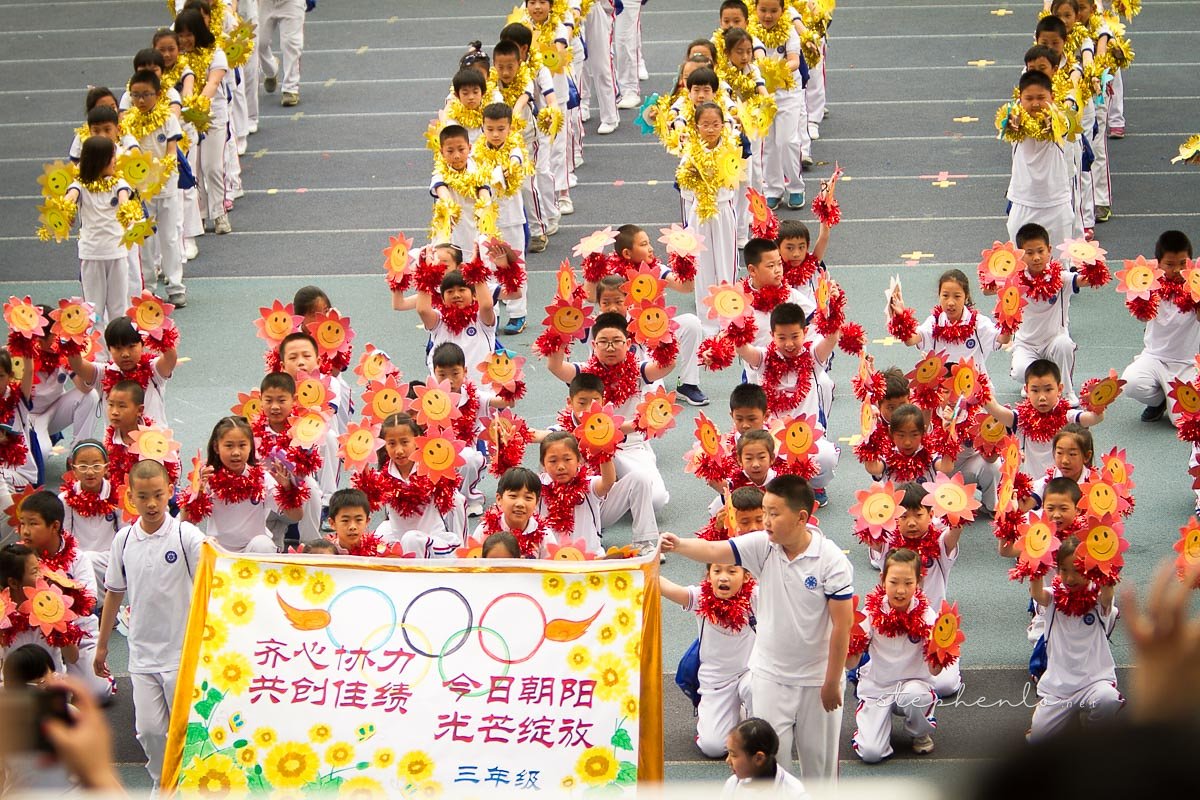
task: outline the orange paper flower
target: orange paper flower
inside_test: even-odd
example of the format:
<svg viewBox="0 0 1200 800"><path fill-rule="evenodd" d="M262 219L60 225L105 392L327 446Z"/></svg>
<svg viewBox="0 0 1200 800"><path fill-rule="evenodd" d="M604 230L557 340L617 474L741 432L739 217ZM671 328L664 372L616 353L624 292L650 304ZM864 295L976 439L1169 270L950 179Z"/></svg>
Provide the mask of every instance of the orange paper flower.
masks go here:
<svg viewBox="0 0 1200 800"><path fill-rule="evenodd" d="M923 484L928 493L922 502L931 508L933 514L944 517L949 525L956 527L964 523L973 521L975 510L981 506L981 502L973 497L976 485L964 483L962 473L955 473L951 478L940 472L934 480Z"/></svg>
<svg viewBox="0 0 1200 800"><path fill-rule="evenodd" d="M260 317L254 321L257 336L273 346L277 346L287 336L299 330L304 318L294 314L293 304L289 303L285 305L277 298L270 307L259 307Z"/></svg>
<svg viewBox="0 0 1200 800"><path fill-rule="evenodd" d="M379 449L385 444L379 436L381 424L365 418L361 421L349 423L345 432L338 439L340 457L346 470L354 472L372 466Z"/></svg>

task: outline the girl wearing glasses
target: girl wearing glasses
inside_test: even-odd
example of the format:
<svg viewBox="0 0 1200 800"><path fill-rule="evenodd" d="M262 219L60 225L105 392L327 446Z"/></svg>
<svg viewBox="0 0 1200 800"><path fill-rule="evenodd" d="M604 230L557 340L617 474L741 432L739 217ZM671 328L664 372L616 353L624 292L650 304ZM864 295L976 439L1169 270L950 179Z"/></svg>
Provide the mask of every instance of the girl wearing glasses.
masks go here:
<svg viewBox="0 0 1200 800"><path fill-rule="evenodd" d="M104 575L107 568L112 542L120 524L118 489L107 479L108 455L102 443L95 439L86 439L77 443L71 451L67 463L69 472L64 477L59 495L65 507L63 529L72 533L80 549L88 554L96 576L97 602L102 604L104 593Z"/></svg>

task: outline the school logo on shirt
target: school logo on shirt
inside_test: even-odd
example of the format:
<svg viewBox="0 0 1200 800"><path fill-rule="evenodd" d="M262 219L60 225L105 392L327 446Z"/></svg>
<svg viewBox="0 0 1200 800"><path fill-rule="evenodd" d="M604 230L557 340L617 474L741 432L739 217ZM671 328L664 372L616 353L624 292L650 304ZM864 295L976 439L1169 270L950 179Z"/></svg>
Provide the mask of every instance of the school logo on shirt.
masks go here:
<svg viewBox="0 0 1200 800"><path fill-rule="evenodd" d="M475 336L477 333L477 329L473 326L469 326L466 330L467 336Z"/></svg>
<svg viewBox="0 0 1200 800"><path fill-rule="evenodd" d="M165 559L168 564L174 564L178 559L178 555L175 551L171 550L165 554Z"/></svg>
<svg viewBox="0 0 1200 800"><path fill-rule="evenodd" d="M1083 622L1087 625L1092 625L1095 623L1096 619L1095 615L1090 612L1083 616Z"/></svg>
<svg viewBox="0 0 1200 800"><path fill-rule="evenodd" d="M965 343L966 347L969 349L974 349L976 346L976 340L973 338L968 338Z"/></svg>
<svg viewBox="0 0 1200 800"><path fill-rule="evenodd" d="M113 208L119 205L119 201L117 197L118 196L113 195L115 196L111 199L110 204Z"/></svg>
<svg viewBox="0 0 1200 800"><path fill-rule="evenodd" d="M166 141L166 137L165 133L160 132L157 137L158 142L162 143Z"/></svg>
<svg viewBox="0 0 1200 800"><path fill-rule="evenodd" d="M818 581L815 576L809 575L805 580L804 584L807 589L812 590L816 590L818 587Z"/></svg>
<svg viewBox="0 0 1200 800"><path fill-rule="evenodd" d="M911 634L907 637L910 643L917 644L923 641L922 637Z"/></svg>

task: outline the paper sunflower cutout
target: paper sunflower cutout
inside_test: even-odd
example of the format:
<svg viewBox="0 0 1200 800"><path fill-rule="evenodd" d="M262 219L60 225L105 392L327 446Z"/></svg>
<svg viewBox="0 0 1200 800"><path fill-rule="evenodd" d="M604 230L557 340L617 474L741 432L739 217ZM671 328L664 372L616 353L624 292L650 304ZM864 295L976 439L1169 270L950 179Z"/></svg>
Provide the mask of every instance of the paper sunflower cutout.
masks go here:
<svg viewBox="0 0 1200 800"><path fill-rule="evenodd" d="M966 638L961 629L961 617L956 603L952 605L943 599L936 621L930 630L930 636L926 646L926 658L932 663L945 668L959 659L961 645Z"/></svg>
<svg viewBox="0 0 1200 800"><path fill-rule="evenodd" d="M295 314L292 303L284 304L276 298L270 307L259 307L260 317L254 320L256 335L272 346L277 347L280 342L289 335L300 330L304 318Z"/></svg>
<svg viewBox="0 0 1200 800"><path fill-rule="evenodd" d="M564 259L560 264L556 274L556 297L568 302L574 298L579 287L577 279L569 261Z"/></svg>
<svg viewBox="0 0 1200 800"><path fill-rule="evenodd" d="M4 319L12 333L27 339L39 338L43 336L49 323L39 307L33 304L31 297L27 296L22 299L12 295L3 307Z"/></svg>
<svg viewBox="0 0 1200 800"><path fill-rule="evenodd" d="M1003 287L998 294L994 314L997 325L1003 330L1014 330L1022 321L1024 309L1029 301L1021 294L1018 284L1012 283Z"/></svg>
<svg viewBox="0 0 1200 800"><path fill-rule="evenodd" d="M250 422L254 421L262 414L261 394L260 390L255 389L250 392L239 392L237 396L237 401L230 409L232 415L245 417Z"/></svg>
<svg viewBox="0 0 1200 800"><path fill-rule="evenodd" d="M22 505L25 499L38 490L38 487L28 486L23 489L10 495L11 501L9 505L5 510L6 519L9 525L12 530L19 530L20 526L20 514Z"/></svg>
<svg viewBox="0 0 1200 800"><path fill-rule="evenodd" d="M368 343L353 372L358 376L358 385L366 386L384 379L389 376L399 376L400 371L391 361L387 353L378 349L372 344Z"/></svg>
<svg viewBox="0 0 1200 800"><path fill-rule="evenodd" d="M482 375L483 381L496 390L515 391L518 385L524 381L523 365L527 362L525 358L518 356L511 355L506 351L495 351L487 359L476 366Z"/></svg>
<svg viewBox="0 0 1200 800"><path fill-rule="evenodd" d="M77 176L77 168L72 164L60 160L44 164L42 173L37 179L43 197L62 197L70 186Z"/></svg>
<svg viewBox="0 0 1200 800"><path fill-rule="evenodd" d="M593 320L590 313L592 308L583 304L582 298L573 297L568 300L561 297L557 297L551 305L546 307L547 316L543 321L543 325L568 340L575 339L584 340Z"/></svg>
<svg viewBox="0 0 1200 800"><path fill-rule="evenodd" d="M1130 547L1129 542L1122 536L1123 525L1118 518L1110 516L1099 517L1088 517L1085 530L1080 536L1081 542L1076 552L1076 559L1082 559L1081 570L1091 579L1109 583L1115 580L1124 564L1123 553Z"/></svg>
<svg viewBox="0 0 1200 800"><path fill-rule="evenodd" d="M1018 550L1018 561L1021 565L1021 571L1032 576L1043 576L1051 569L1055 568L1057 553L1061 541L1057 536L1054 524L1044 515L1031 512L1025 522L1018 525L1019 538L1016 543Z"/></svg>
<svg viewBox="0 0 1200 800"><path fill-rule="evenodd" d="M389 237L389 245L381 251L384 258L384 268L387 274L387 279L390 284L397 284L401 283L413 262L410 252L413 246L413 240L407 237L402 232Z"/></svg>
<svg viewBox="0 0 1200 800"><path fill-rule="evenodd" d="M653 391L646 394L637 406L637 427L644 432L648 439L658 438L662 436L675 425L677 415L682 412L682 406L676 402L677 393L673 391L669 392L661 385Z"/></svg>
<svg viewBox="0 0 1200 800"><path fill-rule="evenodd" d="M1006 284L1013 275L1022 271L1026 268L1023 251L1017 248L1013 242L1003 242L995 241L990 249L981 252L981 260L978 266L978 273L981 285L990 289Z"/></svg>
<svg viewBox="0 0 1200 800"><path fill-rule="evenodd" d="M462 410L458 407L463 395L451 390L449 380L445 381L430 381L426 386L414 386L415 397L407 402L407 407L419 424L430 430L445 430L451 427L457 419L462 418Z"/></svg>
<svg viewBox="0 0 1200 800"><path fill-rule="evenodd" d="M467 537L463 545L455 550L455 558L482 558L483 541L471 537Z"/></svg>
<svg viewBox="0 0 1200 800"><path fill-rule="evenodd" d="M982 504L974 496L976 485L964 483L962 473L955 473L951 478L940 472L934 480L923 484L928 493L922 502L929 507L934 515L944 517L949 525L955 527L974 520L975 512Z"/></svg>
<svg viewBox="0 0 1200 800"><path fill-rule="evenodd" d="M857 503L850 508L849 512L855 519L855 531L876 541L886 538L886 534L895 533L897 522L905 510L900 505L904 495L904 491L897 491L892 481L873 483L868 489L855 491Z"/></svg>
<svg viewBox="0 0 1200 800"><path fill-rule="evenodd" d="M54 335L60 339L69 340L80 346L86 343L92 324L95 313L94 306L78 297L74 297L67 299L60 299L58 307L50 312L50 316L53 321L51 330Z"/></svg>
<svg viewBox="0 0 1200 800"><path fill-rule="evenodd" d="M967 358L959 361L951 367L950 373L945 382L946 387L952 399L961 399L967 402L975 400L981 387L978 369L972 358Z"/></svg>
<svg viewBox="0 0 1200 800"><path fill-rule="evenodd" d="M805 459L815 454L817 449L817 441L823 436L817 419L814 415L800 415L784 420L782 427L775 432L775 438L779 442L778 455L787 461L794 463Z"/></svg>
<svg viewBox="0 0 1200 800"><path fill-rule="evenodd" d="M1107 252L1095 242L1082 237L1077 239L1068 239L1057 246L1061 256L1077 269L1086 265L1103 262Z"/></svg>
<svg viewBox="0 0 1200 800"><path fill-rule="evenodd" d="M596 556L588 550L586 542L583 538L576 540L568 540L561 543L548 543L547 548L550 560L571 561L586 561L595 560Z"/></svg>
<svg viewBox="0 0 1200 800"><path fill-rule="evenodd" d="M1185 382L1177 378L1173 378L1170 383L1171 389L1167 395L1174 401L1172 411L1175 415L1186 414L1195 414L1200 411L1200 394L1190 382Z"/></svg>
<svg viewBox="0 0 1200 800"><path fill-rule="evenodd" d="M626 270L628 279L622 287L626 294L628 304L632 305L642 302L655 302L664 296L666 281L659 277L658 270L648 264L643 264L636 270Z"/></svg>
<svg viewBox="0 0 1200 800"><path fill-rule="evenodd" d="M343 316L333 309L329 309L304 326L317 342L320 354L326 356L331 356L340 351L348 350L355 335L350 326L350 319Z"/></svg>
<svg viewBox="0 0 1200 800"><path fill-rule="evenodd" d="M31 627L40 629L42 636L48 636L54 632L66 632L68 625L77 618L77 614L73 611L74 597L65 594L58 585L39 576L34 587L21 587L25 597L18 610L29 618Z"/></svg>
<svg viewBox="0 0 1200 800"><path fill-rule="evenodd" d="M454 479L457 469L465 465L465 461L460 452L463 445L448 432L436 432L431 434L417 437L416 442L415 464L417 472L435 482Z"/></svg>
<svg viewBox="0 0 1200 800"><path fill-rule="evenodd" d="M309 449L316 447L328 432L331 415L328 411L318 408L310 408L292 416L288 431L291 446Z"/></svg>
<svg viewBox="0 0 1200 800"><path fill-rule="evenodd" d="M169 428L157 425L153 426L139 425L137 430L132 431L129 435L131 441L128 447L130 453L137 456L139 460L149 460L164 464L170 462L179 463L180 443L173 439L173 431Z"/></svg>
<svg viewBox="0 0 1200 800"><path fill-rule="evenodd" d="M1127 301L1136 299L1149 300L1153 292L1161 288L1161 279L1164 273L1158 266L1156 260L1148 260L1139 255L1135 260L1127 260L1123 262L1124 268L1116 273L1117 284L1116 291L1125 295Z"/></svg>
<svg viewBox="0 0 1200 800"><path fill-rule="evenodd" d="M708 288L707 294L702 300L703 304L708 307L707 318L726 322L732 321L749 313L750 305L749 300L742 286L738 283L721 282Z"/></svg>
<svg viewBox="0 0 1200 800"><path fill-rule="evenodd" d="M1180 538L1172 547L1178 554L1175 562L1178 576L1182 580L1193 570L1200 566L1200 521L1196 516L1192 516L1185 525L1180 528Z"/></svg>
<svg viewBox="0 0 1200 800"><path fill-rule="evenodd" d="M661 237L657 240L664 245L668 254L687 257L693 257L707 250L704 235L676 223L668 227L660 228Z"/></svg>
<svg viewBox="0 0 1200 800"><path fill-rule="evenodd" d="M1099 379L1091 379L1085 382L1080 392L1081 405L1088 410L1097 413L1101 413L1113 402L1119 397L1126 382L1119 378L1117 371L1110 369L1106 377Z"/></svg>
<svg viewBox="0 0 1200 800"><path fill-rule="evenodd" d="M695 421L695 439L704 455L715 458L721 454L722 450L721 436L715 424L701 411Z"/></svg>
<svg viewBox="0 0 1200 800"><path fill-rule="evenodd" d="M947 354L943 351L929 352L924 357L907 376L912 381L924 386L938 386L946 373Z"/></svg>
<svg viewBox="0 0 1200 800"><path fill-rule="evenodd" d="M1132 475L1135 467L1127 460L1126 450L1114 447L1109 452L1101 457L1101 470L1115 486L1131 490L1135 485L1132 480Z"/></svg>
<svg viewBox="0 0 1200 800"><path fill-rule="evenodd" d="M122 245L128 249L135 245L143 245L155 232L155 218L142 218L133 221L123 232L121 240Z"/></svg>
<svg viewBox="0 0 1200 800"><path fill-rule="evenodd" d="M1171 159L1171 163L1177 163L1181 161L1188 164L1196 164L1200 163L1200 134L1196 134L1189 137L1178 147L1178 155Z"/></svg>
<svg viewBox="0 0 1200 800"><path fill-rule="evenodd" d="M647 349L652 349L662 344L670 342L674 339L674 332L679 326L672 318L677 310L673 307L665 307L662 295L655 300L641 302L629 309L629 333L633 339Z"/></svg>
<svg viewBox="0 0 1200 800"><path fill-rule="evenodd" d="M203 470L206 463L202 454L199 453L192 457L189 471L187 477L188 484L186 492L190 497L194 498L199 496L202 490L203 482Z"/></svg>
<svg viewBox="0 0 1200 800"><path fill-rule="evenodd" d="M131 149L117 158L116 172L124 178L143 200L150 200L159 193L168 177L164 164L148 152L138 149Z"/></svg>
<svg viewBox="0 0 1200 800"><path fill-rule="evenodd" d="M1129 509L1129 500L1110 479L1107 474L1098 470L1091 478L1080 485L1082 496L1079 502L1080 509L1090 515L1096 517L1113 516L1122 514Z"/></svg>
<svg viewBox="0 0 1200 800"><path fill-rule="evenodd" d="M616 238L616 231L611 225L584 236L572 249L572 255L578 258L582 258L603 252L606 248L614 243Z"/></svg>
<svg viewBox="0 0 1200 800"><path fill-rule="evenodd" d="M364 416L371 421L382 424L390 415L403 412L407 387L402 387L395 376L389 376L382 381L370 383L363 395Z"/></svg>
<svg viewBox="0 0 1200 800"><path fill-rule="evenodd" d="M1194 302L1200 302L1200 268L1200 261L1191 258L1180 272L1189 290L1191 297Z"/></svg>
<svg viewBox="0 0 1200 800"><path fill-rule="evenodd" d="M583 414L579 423L574 432L584 453L591 457L607 458L612 456L625 437L624 433L620 430L625 418L615 414L612 403L603 405L598 402L593 402L592 406Z"/></svg>
<svg viewBox="0 0 1200 800"><path fill-rule="evenodd" d="M174 326L168 321L175 306L156 297L148 290L143 290L141 294L131 298L131 304L126 313L140 332L144 333L155 339L161 340L165 332Z"/></svg>
<svg viewBox="0 0 1200 800"><path fill-rule="evenodd" d="M385 445L379 436L381 424L365 418L361 421L348 423L345 433L338 437L340 457L346 470L353 472L373 466L379 449Z"/></svg>
<svg viewBox="0 0 1200 800"><path fill-rule="evenodd" d="M37 235L40 240L60 242L67 240L78 210L76 204L64 197L48 197L43 205L38 206L39 215L38 219L39 225Z"/></svg>

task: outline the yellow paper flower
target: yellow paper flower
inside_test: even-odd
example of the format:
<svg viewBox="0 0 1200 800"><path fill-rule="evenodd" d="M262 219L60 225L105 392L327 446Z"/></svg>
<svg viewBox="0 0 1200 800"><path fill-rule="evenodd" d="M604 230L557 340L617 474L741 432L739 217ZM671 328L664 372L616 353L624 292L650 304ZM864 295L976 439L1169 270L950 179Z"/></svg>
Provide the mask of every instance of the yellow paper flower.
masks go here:
<svg viewBox="0 0 1200 800"><path fill-rule="evenodd" d="M372 760L372 766L379 769L391 769L395 764L395 752L390 748L382 748L375 751Z"/></svg>
<svg viewBox="0 0 1200 800"><path fill-rule="evenodd" d="M586 785L597 786L608 784L616 778L619 768L618 761L613 750L609 747L590 747L580 755L576 765L576 774Z"/></svg>
<svg viewBox="0 0 1200 800"><path fill-rule="evenodd" d="M69 238L70 230L76 218L78 207L76 203L64 197L48 197L43 205L38 206L39 216L38 220L40 224L37 230L37 235L41 241L48 241L52 239L56 242L62 242Z"/></svg>
<svg viewBox="0 0 1200 800"><path fill-rule="evenodd" d="M310 740L315 743L322 743L326 742L331 738L332 732L331 727L326 723L319 723L310 728L309 733Z"/></svg>
<svg viewBox="0 0 1200 800"><path fill-rule="evenodd" d="M255 730L251 738L258 747L265 749L274 746L278 741L278 737L276 732L273 728L265 727L261 727Z"/></svg>
<svg viewBox="0 0 1200 800"><path fill-rule="evenodd" d="M194 758L181 773L179 788L187 792L211 798L218 798L243 794L247 788L246 774L227 756L218 753L202 758Z"/></svg>
<svg viewBox="0 0 1200 800"><path fill-rule="evenodd" d="M307 575L307 571L303 566L296 565L283 566L282 573L283 578L289 585L298 586L306 582Z"/></svg>
<svg viewBox="0 0 1200 800"><path fill-rule="evenodd" d="M268 782L275 788L298 788L314 780L318 773L320 760L315 751L307 744L300 742L286 742L275 747L271 750L264 765L264 772Z"/></svg>
<svg viewBox="0 0 1200 800"><path fill-rule="evenodd" d="M581 581L572 581L567 586L565 592L565 601L568 606L573 607L577 607L583 604L587 596L587 587L585 583Z"/></svg>
<svg viewBox="0 0 1200 800"><path fill-rule="evenodd" d="M430 226L430 238L436 242L448 241L451 231L462 215L462 208L450 198L438 198L434 203Z"/></svg>
<svg viewBox="0 0 1200 800"><path fill-rule="evenodd" d="M223 621L213 616L206 618L202 631L202 641L201 650L207 653L214 653L222 649L227 639L228 627Z"/></svg>
<svg viewBox="0 0 1200 800"><path fill-rule="evenodd" d="M615 612L613 618L614 623L618 630L623 633L630 633L634 631L638 624L639 616L632 608L626 607L621 607Z"/></svg>
<svg viewBox="0 0 1200 800"><path fill-rule="evenodd" d="M344 767L349 764L354 760L355 754L353 746L347 742L336 742L325 750L325 758L327 763L336 768Z"/></svg>
<svg viewBox="0 0 1200 800"><path fill-rule="evenodd" d="M43 164L43 173L37 179L44 197L61 197L78 175L78 171L75 165L59 160Z"/></svg>
<svg viewBox="0 0 1200 800"><path fill-rule="evenodd" d="M257 583L257 578L260 572L259 565L255 562L247 560L237 560L231 567L232 582L234 586L241 587L247 587L252 586Z"/></svg>
<svg viewBox="0 0 1200 800"><path fill-rule="evenodd" d="M607 575L607 586L609 594L614 598L618 600L624 600L629 598L633 589L634 584L631 573L625 572L612 572Z"/></svg>
<svg viewBox="0 0 1200 800"><path fill-rule="evenodd" d="M323 603L329 600L333 593L335 588L333 580L327 572L319 571L309 576L307 583L303 591L304 597L312 603Z"/></svg>
<svg viewBox="0 0 1200 800"><path fill-rule="evenodd" d="M338 788L337 798L377 798L385 795L382 785L374 779L369 777L360 775L344 780Z"/></svg>
<svg viewBox="0 0 1200 800"><path fill-rule="evenodd" d="M561 110L555 107L546 106L538 113L536 121L538 129L541 132L552 140L556 138L563 126L563 115Z"/></svg>
<svg viewBox="0 0 1200 800"><path fill-rule="evenodd" d="M638 717L639 713L639 702L638 698L632 695L627 695L620 703L622 712L625 716L633 719Z"/></svg>
<svg viewBox="0 0 1200 800"><path fill-rule="evenodd" d="M402 757L397 767L397 772L401 780L411 785L417 785L431 778L435 764L428 754L422 751L410 751Z"/></svg>
<svg viewBox="0 0 1200 800"><path fill-rule="evenodd" d="M567 659L568 664L574 671L581 671L586 669L591 663L592 659L590 651L585 645L577 645L568 652Z"/></svg>
<svg viewBox="0 0 1200 800"><path fill-rule="evenodd" d="M543 576L542 583L542 589L547 595L556 596L563 593L566 586L566 579L560 574L551 573Z"/></svg>
<svg viewBox="0 0 1200 800"><path fill-rule="evenodd" d="M223 614L230 623L238 626L247 624L254 617L254 604L247 594L237 593L230 596L225 602L222 607Z"/></svg>
<svg viewBox="0 0 1200 800"><path fill-rule="evenodd" d="M1196 163L1198 158L1200 158L1200 134L1190 136L1178 149L1178 156L1172 158L1171 163L1177 163L1181 161L1191 164Z"/></svg>
<svg viewBox="0 0 1200 800"><path fill-rule="evenodd" d="M606 653L601 655L596 659L592 677L596 681L595 696L603 701L617 700L628 692L627 667L624 660L616 655Z"/></svg>
<svg viewBox="0 0 1200 800"><path fill-rule="evenodd" d="M213 685L223 692L235 695L242 694L248 687L254 670L249 660L244 655L234 652L224 652L216 658L216 666L211 675Z"/></svg>

